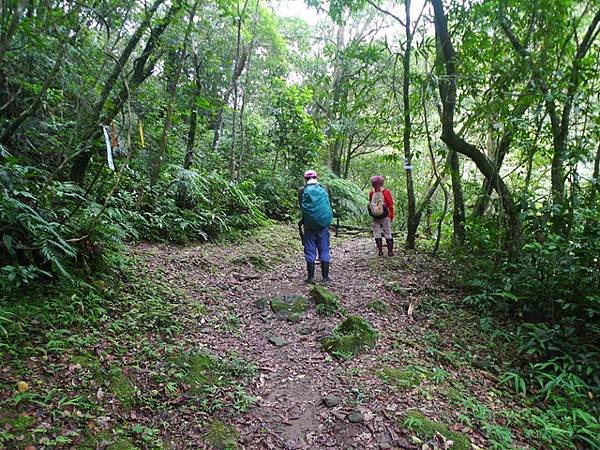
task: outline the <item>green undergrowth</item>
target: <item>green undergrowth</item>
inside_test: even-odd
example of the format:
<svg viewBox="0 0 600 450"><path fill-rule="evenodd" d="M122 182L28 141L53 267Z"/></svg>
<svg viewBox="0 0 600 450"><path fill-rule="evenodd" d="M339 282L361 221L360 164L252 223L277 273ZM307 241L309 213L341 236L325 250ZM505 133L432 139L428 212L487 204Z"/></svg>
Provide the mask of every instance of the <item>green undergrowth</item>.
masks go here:
<svg viewBox="0 0 600 450"><path fill-rule="evenodd" d="M256 374L256 367L234 355L224 358L204 352L189 352L180 355L174 359L168 372L171 376L166 381L166 386L172 383L188 386L187 394L195 398L202 406L202 410L208 413L213 413L226 407L239 412L244 412L255 403L256 399L246 393L243 387L244 382L249 380Z"/></svg>
<svg viewBox="0 0 600 450"><path fill-rule="evenodd" d="M426 418L423 414L416 410L409 410L403 422L403 425L413 431L420 439L429 440L439 433L443 437L448 445L452 440L452 444L445 448L453 450L470 450L472 447L468 438L464 435L450 430L447 425Z"/></svg>
<svg viewBox="0 0 600 450"><path fill-rule="evenodd" d="M593 403L598 393L576 377L556 370L554 375L547 370L552 368L536 362L527 362L517 339L515 325L488 315L481 315L461 303L431 292L424 292L416 306L413 317L423 325L423 331L418 338L409 342L400 340L395 345L405 359L405 349L418 350L418 358L401 368L392 363L383 367L376 373L383 381L399 389L415 389L417 394L429 399L438 394L446 398L452 406L450 413L465 426L480 430L487 440L487 447L494 449L513 448L523 441L536 448L560 449L569 448L600 448L600 426L598 420L598 406ZM490 380L484 396L481 392L481 387L469 377L465 377L464 373L471 373L472 377ZM537 378L525 378L524 371L537 374ZM451 373L462 373L460 384ZM531 334L530 339L544 339L543 335ZM399 287L394 291L402 292L398 284L391 282L388 286Z"/></svg>
<svg viewBox="0 0 600 450"><path fill-rule="evenodd" d="M0 447L28 446L126 449L131 448L164 448L163 435L170 434L170 425L159 418L172 408L193 411L193 415L206 419L217 410L225 414L247 410L256 400L245 391L245 385L253 376L255 370L252 365L233 354L219 356L185 350L182 337L186 316L194 317L205 312L187 304L186 295L169 284L159 270L150 272L139 260L118 254L105 255L106 267L92 279L76 283L66 282L34 287L17 300L4 295L0 301L0 317L10 319L0 321L0 365L5 370L0 385ZM17 382L23 382L26 387L18 393ZM107 422L105 417L117 417Z"/></svg>

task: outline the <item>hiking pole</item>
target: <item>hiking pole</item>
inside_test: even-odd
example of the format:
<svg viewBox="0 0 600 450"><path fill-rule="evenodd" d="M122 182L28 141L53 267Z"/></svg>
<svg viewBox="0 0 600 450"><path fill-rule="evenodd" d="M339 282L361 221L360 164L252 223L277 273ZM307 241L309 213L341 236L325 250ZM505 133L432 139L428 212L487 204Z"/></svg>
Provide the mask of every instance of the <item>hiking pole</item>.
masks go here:
<svg viewBox="0 0 600 450"><path fill-rule="evenodd" d="M303 226L303 222L302 220L298 222L298 229L302 244L304 244L304 239Z"/></svg>

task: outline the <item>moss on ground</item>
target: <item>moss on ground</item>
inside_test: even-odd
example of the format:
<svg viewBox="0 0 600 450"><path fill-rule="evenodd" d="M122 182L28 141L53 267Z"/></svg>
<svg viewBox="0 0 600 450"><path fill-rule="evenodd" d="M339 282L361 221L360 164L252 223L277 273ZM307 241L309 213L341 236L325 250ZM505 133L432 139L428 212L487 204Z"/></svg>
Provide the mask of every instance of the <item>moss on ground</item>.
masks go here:
<svg viewBox="0 0 600 450"><path fill-rule="evenodd" d="M428 378L428 372L424 369L414 366L409 366L404 368L393 368L389 367L381 369L378 373L378 376L388 384L400 389L409 389L418 386L423 381Z"/></svg>
<svg viewBox="0 0 600 450"><path fill-rule="evenodd" d="M382 314L387 314L389 311L389 305L385 302L381 300L377 299L372 301L367 304L367 307L373 311Z"/></svg>
<svg viewBox="0 0 600 450"><path fill-rule="evenodd" d="M310 301L306 298L302 296L288 295L284 295L280 296L276 296L271 299L271 307L274 313L284 318L290 322L295 323L300 321L303 314L307 311L310 306Z"/></svg>
<svg viewBox="0 0 600 450"><path fill-rule="evenodd" d="M136 395L137 391L136 387L133 383L123 372L120 368L112 368L109 373L109 389L115 396L117 398L124 408L132 408L136 402Z"/></svg>
<svg viewBox="0 0 600 450"><path fill-rule="evenodd" d="M349 316L332 332L331 336L326 338L321 341L323 348L332 355L345 359L349 359L367 349L373 348L377 340L378 334L370 322L363 318L356 316Z"/></svg>
<svg viewBox="0 0 600 450"><path fill-rule="evenodd" d="M335 314L338 310L340 305L339 299L331 292L322 286L318 285L312 285L310 291L311 296L315 300L317 312L320 315L327 316Z"/></svg>
<svg viewBox="0 0 600 450"><path fill-rule="evenodd" d="M208 426L207 441L213 448L220 450L235 450L239 448L237 442L240 434L232 427L227 425L221 421L216 420L211 422Z"/></svg>
<svg viewBox="0 0 600 450"><path fill-rule="evenodd" d="M428 439L433 438L436 433L441 434L445 439L453 441L453 443L449 448L452 450L470 450L472 447L468 438L463 434L449 430L448 425L433 421L425 417L420 411L414 410L409 410L403 423L404 426L410 429L420 437Z"/></svg>
<svg viewBox="0 0 600 450"><path fill-rule="evenodd" d="M252 266L256 269L260 271L265 271L269 269L269 264L263 256L257 255L246 255L240 256L235 258L231 260L232 264L241 265L247 264Z"/></svg>

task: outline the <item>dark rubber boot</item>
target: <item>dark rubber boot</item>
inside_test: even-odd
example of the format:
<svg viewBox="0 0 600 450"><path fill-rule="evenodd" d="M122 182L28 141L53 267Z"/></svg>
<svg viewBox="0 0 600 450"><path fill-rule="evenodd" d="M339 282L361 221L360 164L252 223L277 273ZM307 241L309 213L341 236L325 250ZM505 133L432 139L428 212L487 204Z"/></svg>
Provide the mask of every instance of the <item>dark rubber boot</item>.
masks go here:
<svg viewBox="0 0 600 450"><path fill-rule="evenodd" d="M383 249L382 238L375 238L376 245L378 250L378 256L383 256Z"/></svg>
<svg viewBox="0 0 600 450"><path fill-rule="evenodd" d="M308 263L307 261L307 278L303 281L306 283L314 283L314 277L315 267L315 263Z"/></svg>
<svg viewBox="0 0 600 450"><path fill-rule="evenodd" d="M330 264L329 262L325 263L326 262L321 262L321 264L322 280L325 282L330 282L331 280L329 277L329 270Z"/></svg>
<svg viewBox="0 0 600 450"><path fill-rule="evenodd" d="M388 256L394 256L393 245L394 243L393 238L391 239L386 239L386 243L388 252Z"/></svg>

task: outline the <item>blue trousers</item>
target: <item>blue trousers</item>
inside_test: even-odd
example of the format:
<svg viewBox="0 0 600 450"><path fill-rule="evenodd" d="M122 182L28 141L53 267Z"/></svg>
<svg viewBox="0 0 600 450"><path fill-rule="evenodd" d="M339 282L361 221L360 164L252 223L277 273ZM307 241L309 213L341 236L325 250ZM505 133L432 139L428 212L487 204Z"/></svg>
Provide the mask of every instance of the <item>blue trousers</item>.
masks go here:
<svg viewBox="0 0 600 450"><path fill-rule="evenodd" d="M305 229L303 242L305 259L307 263L315 263L318 251L319 258L321 262L328 263L330 262L330 235L328 226L317 230L311 230Z"/></svg>

